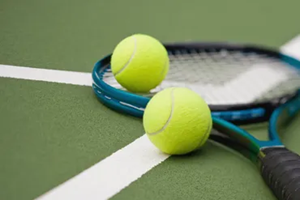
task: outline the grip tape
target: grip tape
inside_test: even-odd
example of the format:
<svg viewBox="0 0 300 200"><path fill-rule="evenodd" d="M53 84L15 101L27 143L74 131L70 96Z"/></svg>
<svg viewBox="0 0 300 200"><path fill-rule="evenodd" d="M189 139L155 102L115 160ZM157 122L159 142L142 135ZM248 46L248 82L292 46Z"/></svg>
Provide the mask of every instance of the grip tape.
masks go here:
<svg viewBox="0 0 300 200"><path fill-rule="evenodd" d="M260 168L261 174L264 180L268 185L278 200L300 200L300 156L297 154L292 152L286 148L282 147L271 147L273 148L268 148L261 150L265 155L264 157L260 157L261 164Z"/></svg>

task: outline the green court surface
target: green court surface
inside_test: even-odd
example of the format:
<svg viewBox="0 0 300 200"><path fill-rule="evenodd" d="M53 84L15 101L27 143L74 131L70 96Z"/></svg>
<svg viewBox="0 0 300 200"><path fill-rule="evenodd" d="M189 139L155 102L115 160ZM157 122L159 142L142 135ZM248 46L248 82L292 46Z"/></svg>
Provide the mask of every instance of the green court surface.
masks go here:
<svg viewBox="0 0 300 200"><path fill-rule="evenodd" d="M71 1L63 0L42 1L34 0L0 0L0 64L84 72L90 73L95 62L106 54L110 53L118 42L128 35L135 33L143 33L151 35L164 42L191 41L230 41L262 44L274 47L280 47L300 33L299 18L300 0L281 1L267 0L229 0L225 1L207 0L174 1L166 0L138 1L139 0L115 1L94 0L86 1L75 0ZM17 79L4 78L0 75L0 199L7 200L34 199L76 175L142 136L144 132L141 120L117 113L105 107L96 99L91 87ZM111 198L114 199L166 199L241 200L274 200L273 196L262 180L255 166L237 154L209 140L203 149L188 156L173 156L155 167ZM300 153L299 118L290 125L281 138L288 148ZM263 134L263 129L253 130L258 135Z"/></svg>

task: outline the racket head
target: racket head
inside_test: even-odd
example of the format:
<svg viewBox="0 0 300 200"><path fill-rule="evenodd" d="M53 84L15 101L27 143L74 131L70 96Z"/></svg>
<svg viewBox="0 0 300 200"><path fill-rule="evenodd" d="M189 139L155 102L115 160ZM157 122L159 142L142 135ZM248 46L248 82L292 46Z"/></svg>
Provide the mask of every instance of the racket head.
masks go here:
<svg viewBox="0 0 300 200"><path fill-rule="evenodd" d="M153 95L162 90L168 87L187 87L199 93L207 102L212 112L213 116L219 117L238 124L246 124L267 121L276 107L287 101L295 96L300 85L298 69L300 68L300 61L287 55L285 55L275 50L259 46L227 43L177 43L175 44L165 44L170 60L170 69L166 78L159 86L148 93L140 94L131 93L118 84L111 71L110 66L110 61L111 55L106 56L95 64L92 75L93 79L93 90L100 101L107 106L117 111L138 117L142 117L145 107ZM262 92L262 87L266 84L272 85L266 92ZM248 83L248 88L240 87ZM241 81L235 78L241 76Z"/></svg>

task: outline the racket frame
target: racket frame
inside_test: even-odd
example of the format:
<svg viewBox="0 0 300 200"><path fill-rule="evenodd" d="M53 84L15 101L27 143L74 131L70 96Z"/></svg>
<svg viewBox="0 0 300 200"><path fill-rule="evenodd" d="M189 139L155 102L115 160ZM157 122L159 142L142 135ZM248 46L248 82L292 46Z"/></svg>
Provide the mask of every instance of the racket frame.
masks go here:
<svg viewBox="0 0 300 200"><path fill-rule="evenodd" d="M124 90L120 90L109 85L103 79L106 70L110 70L110 65L111 53L95 64L92 74L93 82L92 86L95 94L101 102L113 110L141 118L143 117L144 109L150 100L152 95L148 94L135 94ZM280 105L295 97L297 92L277 98L275 98L270 101L255 103L228 105L216 105L210 104L209 106L212 112L212 116L221 118L239 125L257 123L268 121L273 111ZM294 58L279 52L273 49L255 45L227 43L226 42L204 43L198 43L192 42L190 43L186 43L164 44L168 51L176 51L176 49L184 49L187 51L197 49L201 50L208 49L212 51L221 51L225 49L229 51L239 51L247 53L254 52L261 54L266 54L272 57L277 58L298 69L300 68L300 61Z"/></svg>

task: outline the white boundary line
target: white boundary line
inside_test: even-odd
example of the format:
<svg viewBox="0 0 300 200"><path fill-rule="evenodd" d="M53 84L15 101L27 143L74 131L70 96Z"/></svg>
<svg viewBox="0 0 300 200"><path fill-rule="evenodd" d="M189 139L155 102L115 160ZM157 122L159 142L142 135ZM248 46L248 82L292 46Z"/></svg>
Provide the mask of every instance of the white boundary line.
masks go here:
<svg viewBox="0 0 300 200"><path fill-rule="evenodd" d="M161 153L154 147L145 134L144 135L125 147L119 150L83 172L38 198L40 200L81 200L98 200L107 199L118 193L124 188L150 170L154 167L162 162L170 156Z"/></svg>
<svg viewBox="0 0 300 200"><path fill-rule="evenodd" d="M0 77L4 77L11 78L28 80L41 81L57 83L61 83L68 84L84 86L92 86L92 80L91 73L78 72L68 71L59 70L47 69L33 68L29 67L25 67L6 65L0 65Z"/></svg>
<svg viewBox="0 0 300 200"><path fill-rule="evenodd" d="M54 200L66 199L70 199L74 200L81 199L99 200L103 199L107 199L113 196L139 178L144 174L168 158L169 156L161 153L151 144L146 135L143 135L130 144L114 153L93 166L51 190L38 198L37 199L41 200L56 199ZM57 70L37 69L33 68L4 65L0 65L0 77L5 77L21 79L41 81L62 83L87 86L91 86L92 81L90 73L72 72ZM284 53L289 54L300 59L300 34L281 48Z"/></svg>

